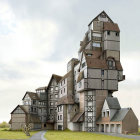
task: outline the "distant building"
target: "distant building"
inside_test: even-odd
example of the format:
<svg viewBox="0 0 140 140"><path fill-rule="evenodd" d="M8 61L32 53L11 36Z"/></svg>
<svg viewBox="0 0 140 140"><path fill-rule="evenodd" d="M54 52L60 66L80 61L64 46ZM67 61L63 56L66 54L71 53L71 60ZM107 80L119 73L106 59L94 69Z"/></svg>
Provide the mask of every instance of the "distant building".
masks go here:
<svg viewBox="0 0 140 140"><path fill-rule="evenodd" d="M36 93L27 92L23 98L23 105L19 105L12 111L11 116L11 121L10 121L12 129L20 129L21 125L29 123L32 124L32 129L51 129L60 130L69 129L74 131L103 132L126 133L138 132L138 120L131 108L121 108L119 102L117 98L113 97L113 93L118 90L118 82L125 80L125 75L123 75L123 69L120 60L120 30L117 24L113 22L107 14L103 11L89 23L88 30L85 34L83 41L80 42L80 48L78 52L79 59L73 58L68 62L67 67L67 73L63 77L53 74L48 85L47 86L36 89Z"/></svg>

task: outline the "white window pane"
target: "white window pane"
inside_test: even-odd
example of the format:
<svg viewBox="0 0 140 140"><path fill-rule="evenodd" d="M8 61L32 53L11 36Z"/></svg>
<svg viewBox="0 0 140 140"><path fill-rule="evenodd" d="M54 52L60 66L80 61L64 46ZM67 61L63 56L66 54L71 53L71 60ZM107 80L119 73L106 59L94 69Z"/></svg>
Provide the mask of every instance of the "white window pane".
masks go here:
<svg viewBox="0 0 140 140"><path fill-rule="evenodd" d="M100 47L100 43L93 43L93 46L96 47Z"/></svg>

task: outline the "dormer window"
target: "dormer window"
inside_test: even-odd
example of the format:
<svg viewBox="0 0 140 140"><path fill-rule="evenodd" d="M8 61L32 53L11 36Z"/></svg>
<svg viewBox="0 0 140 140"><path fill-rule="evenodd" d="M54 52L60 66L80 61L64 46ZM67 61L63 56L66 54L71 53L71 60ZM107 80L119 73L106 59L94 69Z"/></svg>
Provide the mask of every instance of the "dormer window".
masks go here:
<svg viewBox="0 0 140 140"><path fill-rule="evenodd" d="M113 61L111 60L108 61L108 66L111 67L113 67Z"/></svg>
<svg viewBox="0 0 140 140"><path fill-rule="evenodd" d="M102 117L105 117L105 112L103 112L102 115Z"/></svg>
<svg viewBox="0 0 140 140"><path fill-rule="evenodd" d="M107 111L107 117L109 117L109 111Z"/></svg>
<svg viewBox="0 0 140 140"><path fill-rule="evenodd" d="M33 105L37 104L36 103L35 99L34 101L33 99Z"/></svg>
<svg viewBox="0 0 140 140"><path fill-rule="evenodd" d="M110 61L109 59L107 63L109 68L110 69L115 69L115 62L112 58Z"/></svg>

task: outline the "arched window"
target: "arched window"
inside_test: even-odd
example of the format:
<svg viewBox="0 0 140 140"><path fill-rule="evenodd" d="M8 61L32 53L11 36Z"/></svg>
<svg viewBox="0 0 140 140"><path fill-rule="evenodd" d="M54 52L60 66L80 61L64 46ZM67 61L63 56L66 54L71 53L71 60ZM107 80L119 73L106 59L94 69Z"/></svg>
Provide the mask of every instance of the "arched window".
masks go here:
<svg viewBox="0 0 140 140"><path fill-rule="evenodd" d="M114 59L108 59L107 62L109 70L110 69L115 69L115 63Z"/></svg>

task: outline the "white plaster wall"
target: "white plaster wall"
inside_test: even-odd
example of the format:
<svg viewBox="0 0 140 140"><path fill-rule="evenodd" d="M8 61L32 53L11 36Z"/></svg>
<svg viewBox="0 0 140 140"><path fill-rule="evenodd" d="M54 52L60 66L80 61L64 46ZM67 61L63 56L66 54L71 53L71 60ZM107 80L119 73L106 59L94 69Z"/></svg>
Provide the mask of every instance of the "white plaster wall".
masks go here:
<svg viewBox="0 0 140 140"><path fill-rule="evenodd" d="M108 109L109 109L109 107L106 100L105 100L103 105L102 112Z"/></svg>

